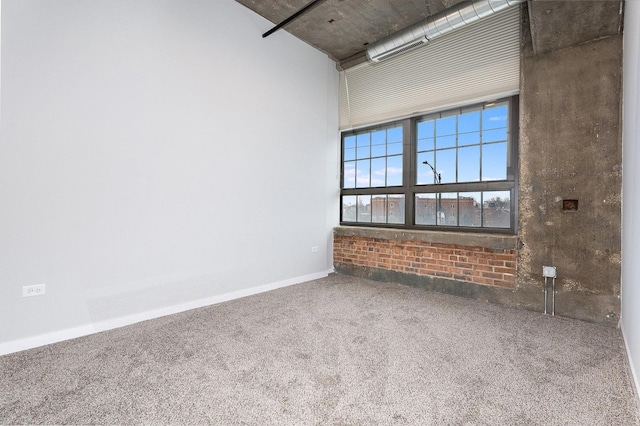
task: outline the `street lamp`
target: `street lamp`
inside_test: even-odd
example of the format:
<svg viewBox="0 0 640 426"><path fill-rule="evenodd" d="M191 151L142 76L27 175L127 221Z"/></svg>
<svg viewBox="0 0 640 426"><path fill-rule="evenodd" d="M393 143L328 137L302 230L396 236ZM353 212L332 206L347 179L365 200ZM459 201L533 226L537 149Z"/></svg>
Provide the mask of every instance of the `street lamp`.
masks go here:
<svg viewBox="0 0 640 426"><path fill-rule="evenodd" d="M422 163L428 165L431 169L434 175L434 184L440 184L441 182L441 174L437 172L435 168L427 161L426 160Z"/></svg>
<svg viewBox="0 0 640 426"><path fill-rule="evenodd" d="M434 184L440 184L441 182L441 174L437 172L435 168L427 161L426 160L422 163L428 165L431 169L434 175ZM436 216L437 218L439 214L443 214L442 209L442 195L439 191L437 194L438 198L438 207ZM437 222L436 220L436 224L440 224ZM440 219L443 220L442 216Z"/></svg>

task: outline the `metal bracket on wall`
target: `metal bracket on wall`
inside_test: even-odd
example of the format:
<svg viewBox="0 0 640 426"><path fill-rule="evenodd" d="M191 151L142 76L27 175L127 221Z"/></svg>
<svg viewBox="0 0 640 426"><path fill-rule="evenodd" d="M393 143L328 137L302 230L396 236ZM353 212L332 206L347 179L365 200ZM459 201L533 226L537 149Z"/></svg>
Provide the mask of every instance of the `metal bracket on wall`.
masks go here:
<svg viewBox="0 0 640 426"><path fill-rule="evenodd" d="M552 278L552 298L551 315L555 317L555 280L557 276L557 272L556 267L550 266L543 266L544 288L544 314L547 314L548 296L548 278Z"/></svg>

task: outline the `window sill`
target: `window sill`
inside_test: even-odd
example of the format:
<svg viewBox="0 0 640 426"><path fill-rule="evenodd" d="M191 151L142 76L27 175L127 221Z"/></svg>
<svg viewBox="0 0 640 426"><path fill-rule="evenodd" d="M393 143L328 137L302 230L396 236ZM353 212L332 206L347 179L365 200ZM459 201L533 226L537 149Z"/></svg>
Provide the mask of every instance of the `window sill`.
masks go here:
<svg viewBox="0 0 640 426"><path fill-rule="evenodd" d="M414 230L387 228L379 228L355 226L339 226L334 228L334 235L381 239L386 240L425 242L443 244L449 244L472 247L480 247L492 249L513 250L517 249L517 236L512 235L454 232L447 232L428 230Z"/></svg>

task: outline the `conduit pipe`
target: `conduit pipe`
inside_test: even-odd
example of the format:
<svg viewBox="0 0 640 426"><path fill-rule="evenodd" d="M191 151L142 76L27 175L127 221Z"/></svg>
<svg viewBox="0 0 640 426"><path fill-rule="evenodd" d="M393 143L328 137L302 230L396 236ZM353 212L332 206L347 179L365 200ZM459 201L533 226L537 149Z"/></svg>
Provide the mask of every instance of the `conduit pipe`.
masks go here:
<svg viewBox="0 0 640 426"><path fill-rule="evenodd" d="M368 46L366 53L369 61L376 63L425 44L429 41L462 27L490 16L517 4L524 2L526 0L468 0L453 7L431 16L426 19L392 35Z"/></svg>
<svg viewBox="0 0 640 426"><path fill-rule="evenodd" d="M326 0L314 0L301 9L275 26L271 29L263 34L262 37L265 38L281 28L317 6Z"/></svg>

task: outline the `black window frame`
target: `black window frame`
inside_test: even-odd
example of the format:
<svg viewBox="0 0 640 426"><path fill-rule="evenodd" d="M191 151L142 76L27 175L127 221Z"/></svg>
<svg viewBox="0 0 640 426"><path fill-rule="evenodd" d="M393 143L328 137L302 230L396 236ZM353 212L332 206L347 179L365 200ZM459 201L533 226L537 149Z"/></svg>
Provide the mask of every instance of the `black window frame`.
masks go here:
<svg viewBox="0 0 640 426"><path fill-rule="evenodd" d="M518 176L519 157L518 153L519 117L519 96L515 96L461 106L384 123L341 132L340 179L340 225L355 226L464 232L517 234ZM417 184L417 122L439 115L444 116L479 107L484 109L499 103L508 104L507 145L507 164L506 179L457 183L441 183ZM344 188L345 173L344 166L345 138L364 132L388 127L401 124L403 132L403 185L359 188ZM432 194L455 193L474 192L484 192L510 191L510 205L509 209L510 227L468 226L450 226L441 224L431 225L415 224L415 194ZM404 195L404 224L391 223L345 221L343 217L343 197L359 195Z"/></svg>

